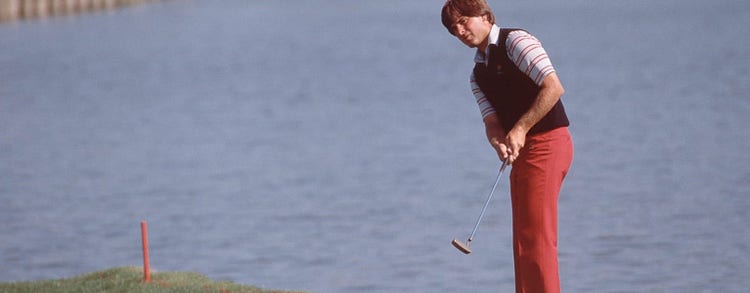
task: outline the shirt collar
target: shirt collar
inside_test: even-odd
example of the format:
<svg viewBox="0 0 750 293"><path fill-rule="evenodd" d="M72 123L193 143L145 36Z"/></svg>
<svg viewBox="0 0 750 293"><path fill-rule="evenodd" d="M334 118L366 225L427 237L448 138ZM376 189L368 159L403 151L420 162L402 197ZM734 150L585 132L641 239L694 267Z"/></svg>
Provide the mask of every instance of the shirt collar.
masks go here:
<svg viewBox="0 0 750 293"><path fill-rule="evenodd" d="M486 57L489 53L489 45L492 44L498 45L500 30L500 29L496 24L492 24L491 30L488 37L489 38L488 45L485 51L481 52L478 48L477 50L474 59L475 63L487 63L487 59Z"/></svg>

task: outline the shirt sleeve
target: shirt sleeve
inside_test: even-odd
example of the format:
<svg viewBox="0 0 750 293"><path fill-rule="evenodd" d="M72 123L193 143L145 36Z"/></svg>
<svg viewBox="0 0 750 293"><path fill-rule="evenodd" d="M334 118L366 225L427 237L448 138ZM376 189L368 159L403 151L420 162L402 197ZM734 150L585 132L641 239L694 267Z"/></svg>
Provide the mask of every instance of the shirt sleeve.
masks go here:
<svg viewBox="0 0 750 293"><path fill-rule="evenodd" d="M480 112L483 118L484 118L493 113L496 113L486 96L482 91L476 81L473 71L470 78L470 83L472 92L474 96L479 107Z"/></svg>
<svg viewBox="0 0 750 293"><path fill-rule="evenodd" d="M514 62L517 67L534 81L537 85L541 85L544 78L555 71L549 58L540 41L536 38L527 32L522 30L519 30L509 33L506 42L507 53L509 58Z"/></svg>

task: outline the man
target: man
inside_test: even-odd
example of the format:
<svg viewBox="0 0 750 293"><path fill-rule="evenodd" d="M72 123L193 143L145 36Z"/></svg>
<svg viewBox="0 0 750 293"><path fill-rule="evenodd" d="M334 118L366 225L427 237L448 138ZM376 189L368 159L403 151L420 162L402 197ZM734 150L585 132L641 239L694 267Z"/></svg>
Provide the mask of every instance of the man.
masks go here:
<svg viewBox="0 0 750 293"><path fill-rule="evenodd" d="M501 160L513 165L510 178L513 227L515 283L517 292L560 292L557 251L557 204L560 188L572 161L573 151L572 141L567 127L569 123L561 99L564 90L553 66L540 42L528 32L518 29L502 29L495 24L495 17L485 0L448 0L442 8L442 22L449 32L470 48L476 48L474 69L470 79L471 87L481 112L485 126L487 138Z"/></svg>

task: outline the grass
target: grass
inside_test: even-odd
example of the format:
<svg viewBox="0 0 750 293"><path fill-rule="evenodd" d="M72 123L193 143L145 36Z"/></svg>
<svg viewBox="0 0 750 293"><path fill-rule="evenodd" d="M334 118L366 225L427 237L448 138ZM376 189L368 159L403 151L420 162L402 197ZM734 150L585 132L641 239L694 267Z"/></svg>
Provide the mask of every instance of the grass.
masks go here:
<svg viewBox="0 0 750 293"><path fill-rule="evenodd" d="M143 282L143 270L138 267L121 267L95 272L72 278L64 279L6 283L0 283L0 292L114 292L145 292L149 293L196 292L227 292L260 293L287 293L292 291L271 290L238 284L226 281L213 281L205 276L196 273L182 272L167 272L151 273L151 279L149 283Z"/></svg>

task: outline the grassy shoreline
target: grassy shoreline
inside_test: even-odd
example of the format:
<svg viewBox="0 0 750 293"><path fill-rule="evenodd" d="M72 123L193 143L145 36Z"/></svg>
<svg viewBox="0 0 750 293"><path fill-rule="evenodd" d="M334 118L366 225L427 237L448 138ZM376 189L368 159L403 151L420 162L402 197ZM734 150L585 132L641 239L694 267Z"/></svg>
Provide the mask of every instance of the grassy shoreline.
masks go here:
<svg viewBox="0 0 750 293"><path fill-rule="evenodd" d="M241 292L264 293L288 293L301 291L290 291L267 289L233 283L228 281L214 281L205 276L196 273L184 272L157 272L151 274L151 282L147 283L143 282L143 270L138 267L119 267L86 274L72 278L49 280L15 282L9 283L0 283L0 292L115 292L151 292L155 293L170 292Z"/></svg>

